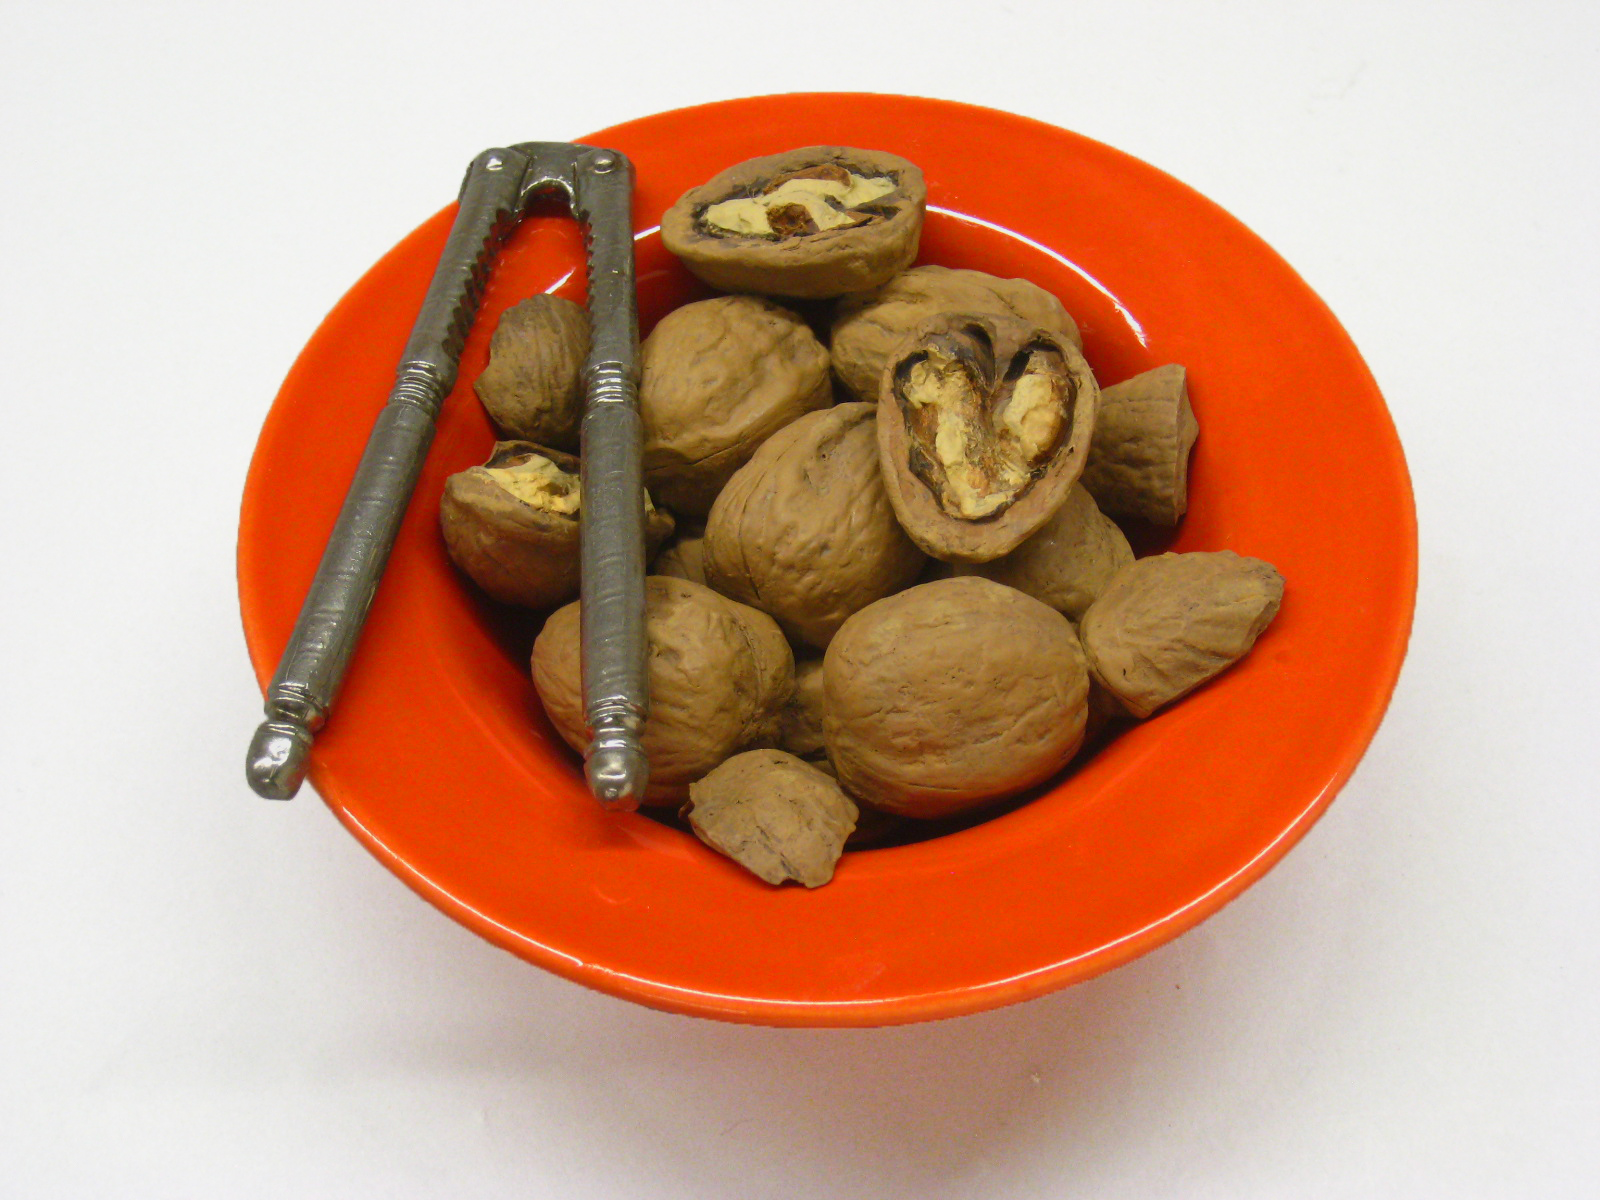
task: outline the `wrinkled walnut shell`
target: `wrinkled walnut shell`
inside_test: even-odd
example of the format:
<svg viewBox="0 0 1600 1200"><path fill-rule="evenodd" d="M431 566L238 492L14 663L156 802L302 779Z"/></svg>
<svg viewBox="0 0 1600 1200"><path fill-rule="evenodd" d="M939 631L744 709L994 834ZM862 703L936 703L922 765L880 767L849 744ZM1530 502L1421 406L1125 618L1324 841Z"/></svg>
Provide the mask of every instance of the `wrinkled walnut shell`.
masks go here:
<svg viewBox="0 0 1600 1200"><path fill-rule="evenodd" d="M1283 577L1269 563L1223 551L1164 554L1140 559L1121 570L1087 612L1081 625L1082 641L1093 677L1134 716L1143 718L1197 688L1242 658L1278 612L1284 589Z"/></svg>
<svg viewBox="0 0 1600 1200"><path fill-rule="evenodd" d="M579 585L579 460L572 455L524 441L498 442L486 464L449 476L441 496L440 521L446 548L454 563L491 597L502 602L537 609L553 608L577 596ZM570 486L572 511L566 513L537 503L545 497L535 488L523 499L501 481L509 473L541 464L550 463L559 488ZM647 547L652 551L673 531L672 515L647 503L646 518Z"/></svg>
<svg viewBox="0 0 1600 1200"><path fill-rule="evenodd" d="M573 302L543 293L522 301L503 312L490 342L489 363L474 384L475 391L494 424L505 438L525 440L577 452L584 399L583 371L590 348L590 324L587 312Z"/></svg>
<svg viewBox="0 0 1600 1200"><path fill-rule="evenodd" d="M727 169L703 185L687 191L662 217L662 243L701 279L720 290L822 300L874 288L913 263L918 250L927 192L921 171L909 161L888 153L834 146L815 146L749 160ZM766 236L727 232L707 223L707 210L729 199L760 196L782 180L832 167L866 178L892 181L895 189L847 212L866 222L830 229Z"/></svg>
<svg viewBox="0 0 1600 1200"><path fill-rule="evenodd" d="M1067 618L1033 598L980 577L964 577L924 584L881 600L851 617L834 638L824 659L824 730L828 753L847 792L875 807L913 817L942 817L1000 800L1050 778L1076 754L1085 731L1088 678L1077 636Z"/></svg>
<svg viewBox="0 0 1600 1200"><path fill-rule="evenodd" d="M911 584L926 559L902 529L887 498L880 473L875 406L850 402L804 416L769 438L720 493L706 524L704 568L709 586L772 615L790 636L823 649L845 619L869 603Z"/></svg>
<svg viewBox="0 0 1600 1200"><path fill-rule="evenodd" d="M692 526L688 528L680 528L676 537L660 551L651 564L651 574L678 578L705 585L706 581L703 562L704 552L704 526Z"/></svg>
<svg viewBox="0 0 1600 1200"><path fill-rule="evenodd" d="M801 759L809 759L826 754L822 727L824 706L823 679L823 660L818 658L796 662L794 691L780 718L779 747Z"/></svg>
<svg viewBox="0 0 1600 1200"><path fill-rule="evenodd" d="M832 327L830 350L834 373L856 399L875 403L884 369L896 348L912 331L933 317L956 312L984 313L1011 318L1058 334L1081 350L1082 341L1075 322L1055 296L1025 279L1008 279L973 270L924 265L899 274L875 291L841 300Z"/></svg>
<svg viewBox="0 0 1600 1200"><path fill-rule="evenodd" d="M1135 517L1163 526L1175 526L1187 510L1187 486L1190 452L1200 430L1189 401L1184 366L1169 363L1102 390L1099 415L1082 482L1108 515Z"/></svg>
<svg viewBox="0 0 1600 1200"><path fill-rule="evenodd" d="M987 562L1011 552L1046 523L1062 505L1081 472L1095 426L1098 389L1089 366L1071 343L1045 329L982 314L954 314L934 318L916 329L893 355L881 379L877 426L882 476L897 518L915 543L931 556L951 562Z"/></svg>
<svg viewBox="0 0 1600 1200"><path fill-rule="evenodd" d="M768 437L803 414L832 404L827 352L804 321L789 310L754 296L727 296L687 304L665 315L641 347L640 407L644 431L643 466L646 483L661 502L682 515L705 517L720 489Z"/></svg>
<svg viewBox="0 0 1600 1200"><path fill-rule="evenodd" d="M1064 504L1040 529L1008 554L983 564L954 564L954 575L976 574L1016 589L1043 602L1077 622L1121 568L1134 561L1134 553L1122 530L1100 511L1091 495L1079 484L1073 485Z"/></svg>
<svg viewBox="0 0 1600 1200"><path fill-rule="evenodd" d="M768 616L687 581L653 576L646 578L648 669L651 710L641 734L651 773L645 803L674 804L687 797L688 786L736 752L776 744L780 714L793 688L793 656L779 628ZM532 657L533 681L549 718L563 739L580 752L587 746L588 732L581 687L580 605L575 602L553 612L535 642Z"/></svg>
<svg viewBox="0 0 1600 1200"><path fill-rule="evenodd" d="M765 749L736 754L689 787L690 800L682 812L698 839L774 886L792 880L812 889L828 883L857 820L858 808L829 775L783 751Z"/></svg>

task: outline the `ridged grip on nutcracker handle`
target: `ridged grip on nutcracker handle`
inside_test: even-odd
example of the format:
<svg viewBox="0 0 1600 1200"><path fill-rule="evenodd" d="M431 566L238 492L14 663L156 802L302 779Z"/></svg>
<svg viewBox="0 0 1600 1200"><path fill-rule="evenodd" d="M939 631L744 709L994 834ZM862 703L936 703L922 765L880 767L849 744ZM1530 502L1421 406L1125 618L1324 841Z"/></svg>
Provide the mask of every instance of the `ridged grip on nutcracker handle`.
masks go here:
<svg viewBox="0 0 1600 1200"><path fill-rule="evenodd" d="M645 494L641 463L642 427L638 405L638 333L631 216L631 165L619 154L598 149L579 165L573 206L588 235L589 291L592 343L586 370L586 402L582 428L581 590L583 685L591 741L586 754L586 774L591 791L608 809L636 809L648 785L649 765L640 738L649 707L645 621Z"/></svg>
<svg viewBox="0 0 1600 1200"><path fill-rule="evenodd" d="M474 318L495 252L517 220L523 203L528 157L517 149L496 149L478 155L468 170L454 223L398 368L396 383L375 425L266 698L266 718L251 740L245 771L251 787L263 798L289 799L303 782L308 753L339 688L431 442L439 406L454 385L462 344Z"/></svg>

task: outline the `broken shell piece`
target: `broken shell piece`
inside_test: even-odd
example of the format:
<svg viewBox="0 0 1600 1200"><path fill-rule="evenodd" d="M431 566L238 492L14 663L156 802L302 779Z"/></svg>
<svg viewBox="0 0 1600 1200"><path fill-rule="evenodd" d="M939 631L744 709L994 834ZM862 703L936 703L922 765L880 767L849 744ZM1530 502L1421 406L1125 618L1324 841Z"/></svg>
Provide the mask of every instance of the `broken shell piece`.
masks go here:
<svg viewBox="0 0 1600 1200"><path fill-rule="evenodd" d="M1057 334L1009 319L979 314L954 314L934 318L914 331L893 355L881 381L877 426L882 476L896 515L910 537L927 553L947 561L985 562L1009 553L1047 522L1063 503L1082 469L1094 427L1098 387L1079 351Z"/></svg>
<svg viewBox="0 0 1600 1200"><path fill-rule="evenodd" d="M874 288L911 264L918 250L927 191L919 168L893 154L839 146L813 146L742 162L686 193L662 216L662 243L702 280L725 291L803 298L825 299Z"/></svg>
<svg viewBox="0 0 1600 1200"><path fill-rule="evenodd" d="M1277 614L1285 585L1277 569L1263 561L1225 551L1164 554L1137 560L1120 570L1083 618L1080 631L1092 676L1133 715L1143 718L1197 688L1242 658Z"/></svg>
<svg viewBox="0 0 1600 1200"><path fill-rule="evenodd" d="M578 458L560 451L521 440L498 443L487 463L448 477L441 499L440 522L447 551L456 565L490 596L502 602L537 609L555 608L576 596L579 585L579 517L582 501ZM672 515L655 507L646 494L646 543L652 551L673 531Z"/></svg>
<svg viewBox="0 0 1600 1200"><path fill-rule="evenodd" d="M481 403L503 436L576 452L584 400L582 373L590 348L590 322L585 310L572 302L546 293L522 301L503 312L491 338L489 363L473 385Z"/></svg>
<svg viewBox="0 0 1600 1200"><path fill-rule="evenodd" d="M698 839L774 886L792 880L812 889L830 881L846 840L855 828L859 809L830 776L793 756L777 750L754 750L732 757L689 787L690 800L682 811Z"/></svg>
<svg viewBox="0 0 1600 1200"><path fill-rule="evenodd" d="M1121 529L1098 509L1092 496L1079 484L1074 484L1065 503L1039 530L1008 554L983 564L954 564L955 575L976 574L1015 588L1050 605L1076 623L1119 570L1134 560L1133 550Z"/></svg>
<svg viewBox="0 0 1600 1200"><path fill-rule="evenodd" d="M1199 430L1188 396L1185 367L1169 363L1102 390L1100 411L1082 482L1106 513L1114 516L1135 517L1163 526L1175 526L1187 510L1187 485L1190 454Z"/></svg>

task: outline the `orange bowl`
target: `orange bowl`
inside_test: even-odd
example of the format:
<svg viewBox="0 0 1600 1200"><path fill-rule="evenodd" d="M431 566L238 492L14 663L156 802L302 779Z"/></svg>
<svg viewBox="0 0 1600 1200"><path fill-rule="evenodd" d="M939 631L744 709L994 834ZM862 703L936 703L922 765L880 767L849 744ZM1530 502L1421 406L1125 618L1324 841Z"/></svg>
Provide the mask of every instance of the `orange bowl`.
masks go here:
<svg viewBox="0 0 1600 1200"><path fill-rule="evenodd" d="M832 884L814 891L766 886L684 834L644 816L604 814L584 791L579 764L546 723L530 685L526 655L537 625L480 601L447 561L436 520L445 477L485 458L494 435L471 390L499 312L526 295L549 290L583 300L583 246L566 217L530 217L502 252L347 682L313 754L309 778L342 822L398 877L458 921L528 961L605 992L680 1013L782 1025L877 1025L968 1013L1040 995L1121 964L1192 927L1266 872L1316 820L1354 768L1379 723L1404 657L1415 593L1415 515L1402 451L1381 396L1354 346L1317 296L1269 247L1211 202L1150 166L1075 134L999 111L905 96L816 94L736 100L642 118L581 140L623 150L638 168L634 211L642 327L703 291L662 248L655 226L677 195L736 161L794 146L835 142L893 151L922 166L931 192L921 260L1029 278L1057 294L1082 325L1086 354L1104 383L1168 362L1186 363L1202 432L1193 460L1189 510L1173 549L1230 549L1274 562L1289 581L1282 613L1245 661L1178 705L1114 739L1046 793L985 823L917 844L847 854ZM266 420L248 479L240 526L239 575L246 640L263 687L275 669L445 240L454 206L430 218L375 265L336 306L299 357Z"/></svg>

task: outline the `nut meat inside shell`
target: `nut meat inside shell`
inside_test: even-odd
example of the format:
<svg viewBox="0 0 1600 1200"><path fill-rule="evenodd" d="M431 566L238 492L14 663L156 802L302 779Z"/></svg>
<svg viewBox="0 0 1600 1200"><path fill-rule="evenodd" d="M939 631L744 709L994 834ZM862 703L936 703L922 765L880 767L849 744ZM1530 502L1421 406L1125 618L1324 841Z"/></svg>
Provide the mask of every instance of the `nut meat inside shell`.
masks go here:
<svg viewBox="0 0 1600 1200"><path fill-rule="evenodd" d="M686 193L662 216L662 243L704 281L721 290L822 300L876 287L915 261L922 227L927 192L920 169L905 159L882 152L838 146L813 146L742 162Z"/></svg>
<svg viewBox="0 0 1600 1200"><path fill-rule="evenodd" d="M948 561L985 562L1012 551L1060 509L1083 467L1094 425L1098 391L1091 371L1076 348L1052 333L1006 319L973 314L939 316L921 326L899 347L880 384L878 434L883 478L899 522L924 552Z"/></svg>

